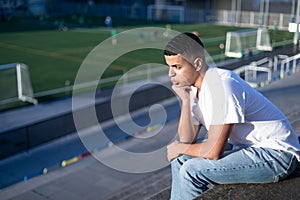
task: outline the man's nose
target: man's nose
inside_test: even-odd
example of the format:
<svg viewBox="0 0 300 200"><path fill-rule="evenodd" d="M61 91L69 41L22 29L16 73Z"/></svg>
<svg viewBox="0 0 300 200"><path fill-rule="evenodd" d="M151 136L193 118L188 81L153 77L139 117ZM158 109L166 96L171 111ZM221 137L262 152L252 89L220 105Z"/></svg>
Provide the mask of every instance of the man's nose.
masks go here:
<svg viewBox="0 0 300 200"><path fill-rule="evenodd" d="M174 71L170 66L169 71L169 77L171 77L175 75L175 72Z"/></svg>

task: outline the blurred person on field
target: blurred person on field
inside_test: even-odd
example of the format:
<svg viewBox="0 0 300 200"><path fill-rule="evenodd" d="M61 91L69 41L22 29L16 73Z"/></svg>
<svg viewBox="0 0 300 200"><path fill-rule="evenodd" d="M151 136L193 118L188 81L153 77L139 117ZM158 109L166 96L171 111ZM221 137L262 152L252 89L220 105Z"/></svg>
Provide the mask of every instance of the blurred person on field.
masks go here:
<svg viewBox="0 0 300 200"><path fill-rule="evenodd" d="M108 15L105 19L105 21L104 21L107 27L110 28L112 27L112 18L109 16Z"/></svg>

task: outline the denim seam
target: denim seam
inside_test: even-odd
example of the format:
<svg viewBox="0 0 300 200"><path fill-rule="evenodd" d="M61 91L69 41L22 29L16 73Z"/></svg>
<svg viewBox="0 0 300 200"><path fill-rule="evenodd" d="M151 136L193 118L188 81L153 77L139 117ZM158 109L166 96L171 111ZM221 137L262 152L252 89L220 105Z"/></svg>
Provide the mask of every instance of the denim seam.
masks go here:
<svg viewBox="0 0 300 200"><path fill-rule="evenodd" d="M202 170L200 170L200 172L203 171L201 172L216 171L225 171L234 170L248 168L252 168L262 166L276 161L272 159L273 160L268 160L264 162L260 162L249 165L250 164L244 165L240 165L235 167L225 168L219 168L221 169L214 168L210 168Z"/></svg>
<svg viewBox="0 0 300 200"><path fill-rule="evenodd" d="M205 172L214 172L231 171L236 171L249 168L248 169L262 166L272 164L270 165L274 165L272 163L276 162L276 160L274 159L270 160L268 160L264 162L260 162L250 165L241 165L236 167L226 168L219 168L221 169L214 168L202 170L200 170L200 173ZM287 175L290 168L292 164L293 160L294 159L291 159L288 166L284 170L283 172L279 174L274 177L273 182L277 182L279 181L281 177L285 177ZM280 157L282 157L281 155ZM279 158L278 156L277 158Z"/></svg>
<svg viewBox="0 0 300 200"><path fill-rule="evenodd" d="M288 165L286 169L280 174L275 177L275 182L281 181L279 180L282 178L284 178L288 176L289 175L289 171L294 171L291 169L293 161L295 158L295 156L293 155L291 160L290 160Z"/></svg>

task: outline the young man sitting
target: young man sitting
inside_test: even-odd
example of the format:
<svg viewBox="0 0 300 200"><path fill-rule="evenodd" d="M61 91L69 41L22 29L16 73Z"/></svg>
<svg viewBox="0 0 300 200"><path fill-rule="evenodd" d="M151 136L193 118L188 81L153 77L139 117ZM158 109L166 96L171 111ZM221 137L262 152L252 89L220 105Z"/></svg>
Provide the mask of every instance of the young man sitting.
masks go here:
<svg viewBox="0 0 300 200"><path fill-rule="evenodd" d="M172 183L171 200L182 199L186 200L195 198L212 186L220 184L243 183L261 183L276 182L284 179L294 171L300 159L300 147L297 135L282 112L261 94L250 86L243 80L231 71L217 68L210 67L206 64L204 46L198 37L191 33L183 33L173 38L165 47L164 56L169 68L169 77L173 84L172 88L181 100L181 113L178 128L179 139L170 144L167 149L168 158L171 163L172 173ZM206 128L208 132L207 140L196 143L199 131L202 126ZM223 154L227 143L233 144L233 150L229 153Z"/></svg>

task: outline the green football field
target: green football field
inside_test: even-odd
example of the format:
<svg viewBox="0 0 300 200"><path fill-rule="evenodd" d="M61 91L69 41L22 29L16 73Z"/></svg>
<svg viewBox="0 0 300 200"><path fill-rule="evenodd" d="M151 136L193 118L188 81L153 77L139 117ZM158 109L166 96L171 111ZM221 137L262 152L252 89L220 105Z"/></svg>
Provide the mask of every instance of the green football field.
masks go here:
<svg viewBox="0 0 300 200"><path fill-rule="evenodd" d="M22 31L15 27L15 31L8 30L3 32L4 26L0 23L2 30L0 34L0 65L18 62L24 63L29 66L32 85L35 93L52 89L64 87L67 80L72 86L78 70L82 62L91 50L103 41L111 36L111 32L104 27L100 27L76 29L70 29L65 32L53 29L39 30L30 30ZM200 37L203 41L210 56L222 53L219 47L220 43L225 43L226 32L242 29L237 27L224 26L201 24L172 24L171 29L181 32L187 32L196 31L200 33ZM149 63L164 63L162 52L158 50L145 49L143 50L130 52L113 62L111 68L110 66L103 76L108 77L119 75L123 73L131 68L140 64ZM272 42L284 41L292 39L293 35L286 31L271 31L271 38ZM142 25L138 26L130 26L114 27L118 32L140 27L144 27ZM157 25L157 27L165 28L165 25Z"/></svg>

